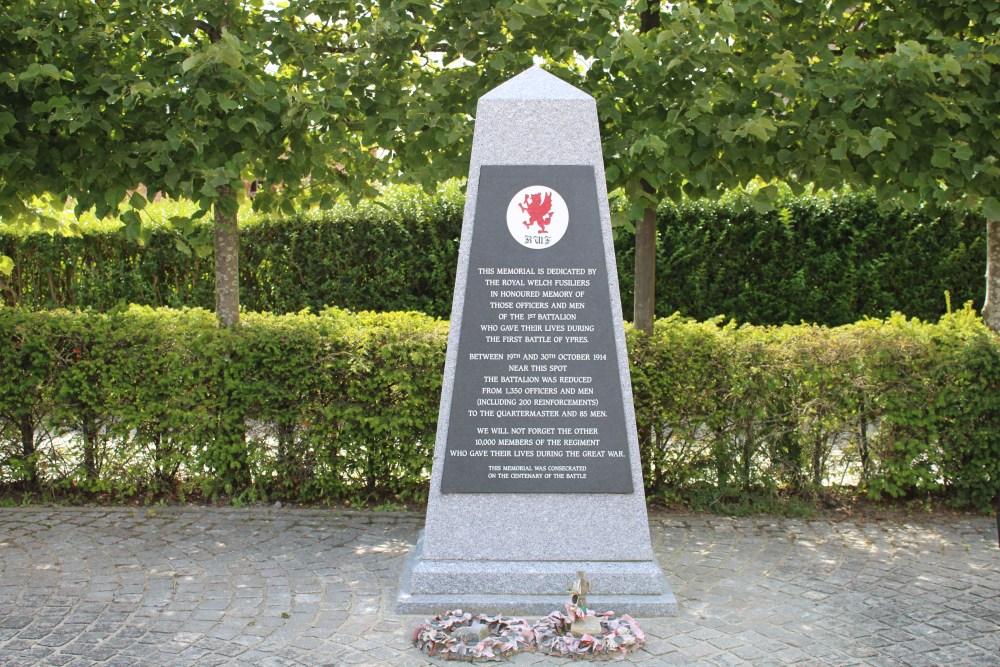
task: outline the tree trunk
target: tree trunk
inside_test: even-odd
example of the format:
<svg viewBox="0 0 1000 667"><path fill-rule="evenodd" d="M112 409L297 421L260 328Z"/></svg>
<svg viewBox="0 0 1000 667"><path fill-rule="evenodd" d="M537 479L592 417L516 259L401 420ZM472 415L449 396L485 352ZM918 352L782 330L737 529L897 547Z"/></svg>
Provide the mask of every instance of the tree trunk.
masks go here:
<svg viewBox="0 0 1000 667"><path fill-rule="evenodd" d="M1000 220L987 220L987 258L986 281L986 296L982 313L985 324L994 332L1000 334Z"/></svg>
<svg viewBox="0 0 1000 667"><path fill-rule="evenodd" d="M637 329L647 333L652 333L655 313L656 247L656 209L648 206L644 210L643 217L636 226L634 281L634 301L633 320Z"/></svg>
<svg viewBox="0 0 1000 667"><path fill-rule="evenodd" d="M826 444L822 435L817 434L813 442L812 463L812 480L814 487L818 488L822 486L823 479L824 457Z"/></svg>
<svg viewBox="0 0 1000 667"><path fill-rule="evenodd" d="M237 209L234 204L231 214L227 213L225 204L234 196L229 186L220 186L218 190L219 198L214 207L214 244L216 315L220 323L227 327L237 325L240 313L238 261L239 251L239 242L237 224Z"/></svg>
<svg viewBox="0 0 1000 667"><path fill-rule="evenodd" d="M633 319L636 328L646 333L652 333L655 314L656 242L656 206L648 206L644 209L642 219L637 223L636 232ZM640 34L648 33L661 26L660 4L659 0L646 0L644 8L640 14ZM655 194L653 187L643 179L642 188L648 194Z"/></svg>
<svg viewBox="0 0 1000 667"><path fill-rule="evenodd" d="M84 469L87 481L97 481L100 476L100 470L101 466L98 457L98 448L99 428L93 419L88 418L84 418L81 426L83 441Z"/></svg>
<svg viewBox="0 0 1000 667"><path fill-rule="evenodd" d="M647 0L645 7L640 14L640 34L648 32L656 28L661 27L660 0Z"/></svg>

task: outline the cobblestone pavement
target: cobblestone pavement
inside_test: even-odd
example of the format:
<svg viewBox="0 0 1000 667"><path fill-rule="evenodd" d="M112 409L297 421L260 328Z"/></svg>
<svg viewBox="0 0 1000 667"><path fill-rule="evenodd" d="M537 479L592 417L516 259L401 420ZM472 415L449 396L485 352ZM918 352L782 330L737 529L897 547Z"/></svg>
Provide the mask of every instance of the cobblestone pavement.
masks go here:
<svg viewBox="0 0 1000 667"><path fill-rule="evenodd" d="M416 539L423 516L294 509L236 509L0 508L0 665L440 665L412 648L409 638L420 617L396 615L392 609L405 555ZM648 645L625 660L626 664L667 665L1000 665L1000 554L992 518L927 519L905 523L859 523L762 518L732 519L698 515L652 514L651 525L655 548L678 597L677 617L641 619ZM516 665L566 664L566 660L525 653L511 661Z"/></svg>

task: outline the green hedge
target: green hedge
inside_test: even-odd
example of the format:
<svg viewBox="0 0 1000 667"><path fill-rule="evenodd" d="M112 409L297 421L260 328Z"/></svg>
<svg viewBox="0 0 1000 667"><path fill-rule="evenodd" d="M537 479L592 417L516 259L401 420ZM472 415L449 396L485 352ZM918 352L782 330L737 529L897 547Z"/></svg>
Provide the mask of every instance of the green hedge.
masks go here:
<svg viewBox="0 0 1000 667"><path fill-rule="evenodd" d="M34 313L0 308L0 415L3 441L0 469L3 482L38 482L126 496L141 492L174 489L177 481L208 495L265 494L302 500L347 497L387 497L409 499L421 493L434 432L446 325L419 314L351 314L333 309L317 315L248 315L238 329L220 329L208 311L136 308L104 314L57 311Z"/></svg>
<svg viewBox="0 0 1000 667"><path fill-rule="evenodd" d="M271 219L251 214L241 219L240 280L242 307L249 312L295 313L308 308L318 312L329 305L359 311L418 311L446 317L450 312L464 197L457 182L448 182L432 197L415 188L392 187L378 200L353 207L345 203L330 211L305 211L290 217ZM126 239L122 233L106 229L68 238L40 233L23 236L0 232L0 253L12 257L16 266L11 277L0 276L0 297L5 305L38 309L71 307L104 311L125 305L214 308L214 264L211 252L211 226L206 219L186 232L156 223L144 245Z"/></svg>
<svg viewBox="0 0 1000 667"><path fill-rule="evenodd" d="M355 314L331 308L318 314L247 315L240 326L222 330L208 311L134 307L104 314L0 308L0 489L63 492L74 489L126 497L164 492L253 499L405 501L424 499L434 437L447 332L447 323L417 313ZM986 508L1000 487L1000 342L968 307L931 324L898 316L832 328L817 326L754 327L669 317L659 321L650 337L627 331L647 494L668 501L733 497L846 484L874 497L940 496L961 507Z"/></svg>
<svg viewBox="0 0 1000 667"><path fill-rule="evenodd" d="M981 307L985 261L985 221L946 211L938 217L879 210L876 200L867 195L837 195L828 197L789 199L772 213L756 214L745 197L731 196L723 203L702 202L661 208L656 311L662 318L676 312L701 320L719 315L760 324L814 322L830 325L847 324L865 316L884 317L895 311L932 320L945 313L945 290L958 304L970 300ZM432 197L411 188L391 188L380 201L271 220L249 216L242 227L241 288L244 309L281 313L334 306L352 310L419 311L438 317L449 317L464 197L457 183L449 182ZM211 308L214 303L213 258L198 256L179 231L157 226L144 248L111 231L67 238L37 234L22 238L0 233L0 252L15 259L14 275L0 278L0 296L7 305L34 308L74 307L109 310L122 304ZM628 313L632 300L633 237L620 227L616 241L623 302ZM211 232L204 223L191 234L206 239Z"/></svg>
<svg viewBox="0 0 1000 667"><path fill-rule="evenodd" d="M987 509L1000 487L1000 343L969 307L944 317L935 325L897 315L833 328L811 325L760 327L699 323L674 316L657 322L653 336L629 335L630 356L647 491L681 499L699 487L719 499L753 490L803 489L823 484L852 484L873 498L936 495L947 497L957 506Z"/></svg>
<svg viewBox="0 0 1000 667"><path fill-rule="evenodd" d="M976 215L963 216L950 209L933 216L925 212L909 213L889 207L881 210L873 196L865 194L838 194L833 196L788 198L769 213L758 213L748 196L730 196L723 202L704 201L660 207L658 218L660 240L657 259L657 316L664 317L676 312L702 321L718 315L758 324L819 323L837 327L867 317L886 317L895 311L923 319L936 319L946 312L945 291L959 304L970 300L978 310L982 305L984 289L986 219ZM624 304L632 304L634 251L628 240L619 235L618 256Z"/></svg>

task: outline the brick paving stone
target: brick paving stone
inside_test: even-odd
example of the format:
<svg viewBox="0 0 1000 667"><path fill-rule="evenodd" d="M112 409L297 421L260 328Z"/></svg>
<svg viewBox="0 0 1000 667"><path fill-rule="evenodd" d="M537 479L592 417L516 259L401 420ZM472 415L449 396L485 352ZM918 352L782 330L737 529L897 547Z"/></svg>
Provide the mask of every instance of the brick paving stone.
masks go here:
<svg viewBox="0 0 1000 667"><path fill-rule="evenodd" d="M393 613L399 573L422 524L422 515L283 508L155 508L4 508L0 519L0 665L237 665L398 665L402 667L441 664L412 648L408 637L420 618ZM679 600L677 617L639 619L647 631L647 648L629 655L623 664L648 665L1000 665L1000 557L992 518L929 518L898 523L860 523L763 517L734 519L699 515L652 513L653 545ZM567 664L565 660L538 654L521 654L511 661L518 666Z"/></svg>

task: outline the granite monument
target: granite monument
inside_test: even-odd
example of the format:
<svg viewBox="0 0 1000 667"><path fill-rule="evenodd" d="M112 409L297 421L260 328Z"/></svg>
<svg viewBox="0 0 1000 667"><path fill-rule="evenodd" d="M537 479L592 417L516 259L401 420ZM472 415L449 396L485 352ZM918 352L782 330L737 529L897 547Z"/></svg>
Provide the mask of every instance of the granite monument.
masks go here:
<svg viewBox="0 0 1000 667"><path fill-rule="evenodd" d="M406 563L397 606L401 613L436 613L458 607L476 612L545 613L561 608L573 583L586 576L589 606L600 611L652 615L674 614L677 603L651 549L643 488L595 99L536 66L482 96L478 105L425 529Z"/></svg>

